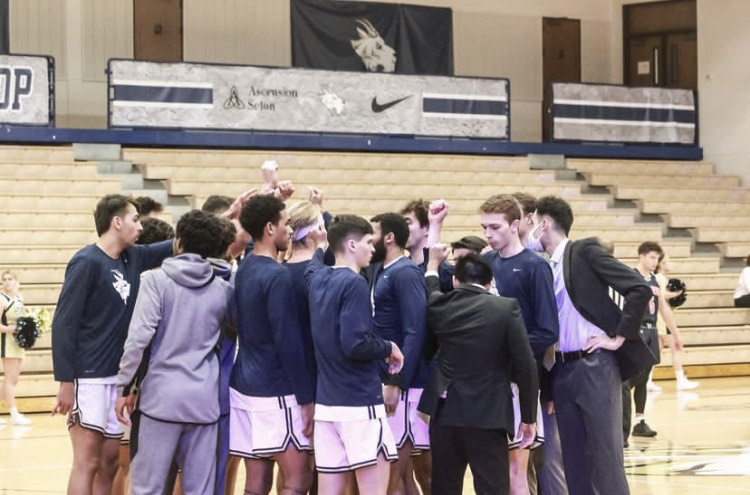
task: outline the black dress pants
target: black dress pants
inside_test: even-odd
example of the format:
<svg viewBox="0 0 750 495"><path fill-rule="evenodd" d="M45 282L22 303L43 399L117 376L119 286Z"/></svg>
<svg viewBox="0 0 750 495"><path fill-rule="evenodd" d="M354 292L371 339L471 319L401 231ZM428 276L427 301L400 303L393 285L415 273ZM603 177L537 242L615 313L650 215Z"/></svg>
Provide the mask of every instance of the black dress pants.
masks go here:
<svg viewBox="0 0 750 495"><path fill-rule="evenodd" d="M508 450L508 440L506 431L439 425L439 413L430 424L430 435L432 459L432 495L454 495L461 494L463 490L463 482L467 465L471 470L474 482L474 488L477 495L503 495L510 494Z"/></svg>

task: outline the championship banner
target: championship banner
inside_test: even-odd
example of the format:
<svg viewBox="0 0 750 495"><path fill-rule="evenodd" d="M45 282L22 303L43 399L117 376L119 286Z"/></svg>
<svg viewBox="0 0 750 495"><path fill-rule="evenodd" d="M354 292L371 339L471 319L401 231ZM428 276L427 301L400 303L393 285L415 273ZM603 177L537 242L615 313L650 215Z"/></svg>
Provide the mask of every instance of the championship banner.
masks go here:
<svg viewBox="0 0 750 495"><path fill-rule="evenodd" d="M0 55L0 124L54 125L54 60L50 57L40 56Z"/></svg>
<svg viewBox="0 0 750 495"><path fill-rule="evenodd" d="M373 2L316 0L291 0L290 5L292 48L292 66L297 67L332 70L382 72L411 74L453 75L452 9L402 4Z"/></svg>
<svg viewBox="0 0 750 495"><path fill-rule="evenodd" d="M697 112L694 94L692 90L586 84L554 83L552 87L552 111L553 140L594 141L600 142L678 144L694 145L696 140Z"/></svg>
<svg viewBox="0 0 750 495"><path fill-rule="evenodd" d="M111 127L145 128L177 128L414 135L425 136L452 136L509 139L509 81L505 79L489 79L434 76L415 76L369 73L346 73L331 71L200 64L146 62L127 60L109 60L109 123Z"/></svg>

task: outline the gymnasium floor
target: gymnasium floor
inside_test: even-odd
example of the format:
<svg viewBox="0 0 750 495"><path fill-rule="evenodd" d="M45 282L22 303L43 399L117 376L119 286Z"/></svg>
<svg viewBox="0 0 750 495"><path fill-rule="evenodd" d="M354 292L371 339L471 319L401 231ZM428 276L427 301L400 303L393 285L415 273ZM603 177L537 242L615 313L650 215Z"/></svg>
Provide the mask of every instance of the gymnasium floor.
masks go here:
<svg viewBox="0 0 750 495"><path fill-rule="evenodd" d="M750 378L703 379L696 392L676 393L673 381L659 382L664 390L649 401L647 421L660 434L654 439L631 439L631 447L625 451L626 468L633 495L647 495L750 494ZM31 416L35 423L30 427L0 426L0 494L64 494L72 455L63 417L38 414ZM464 495L474 494L468 474ZM242 493L240 480L235 494Z"/></svg>

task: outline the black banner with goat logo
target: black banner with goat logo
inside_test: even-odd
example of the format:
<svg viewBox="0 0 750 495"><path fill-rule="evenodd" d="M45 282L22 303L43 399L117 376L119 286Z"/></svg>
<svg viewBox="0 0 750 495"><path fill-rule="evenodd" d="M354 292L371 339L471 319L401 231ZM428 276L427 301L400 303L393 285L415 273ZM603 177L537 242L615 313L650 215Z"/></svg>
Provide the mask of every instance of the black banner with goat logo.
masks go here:
<svg viewBox="0 0 750 495"><path fill-rule="evenodd" d="M411 5L368 2L313 0L291 0L292 66L332 70L385 72L415 74L453 75L452 9Z"/></svg>

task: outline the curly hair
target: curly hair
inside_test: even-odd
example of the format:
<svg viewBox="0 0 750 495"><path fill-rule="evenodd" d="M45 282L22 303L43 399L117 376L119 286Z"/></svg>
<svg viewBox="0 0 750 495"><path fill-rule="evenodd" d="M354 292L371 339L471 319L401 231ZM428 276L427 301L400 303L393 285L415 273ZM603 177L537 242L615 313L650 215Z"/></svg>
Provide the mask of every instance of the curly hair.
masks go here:
<svg viewBox="0 0 750 495"><path fill-rule="evenodd" d="M204 258L210 257L217 258L223 257L229 246L234 240L236 231L232 223L225 219L200 210L192 210L181 217L176 226L176 235L184 252L197 254Z"/></svg>

